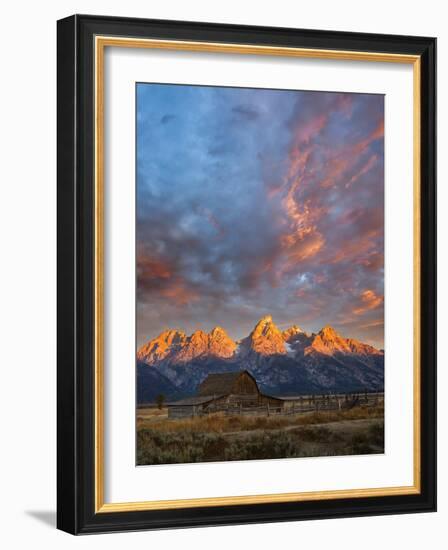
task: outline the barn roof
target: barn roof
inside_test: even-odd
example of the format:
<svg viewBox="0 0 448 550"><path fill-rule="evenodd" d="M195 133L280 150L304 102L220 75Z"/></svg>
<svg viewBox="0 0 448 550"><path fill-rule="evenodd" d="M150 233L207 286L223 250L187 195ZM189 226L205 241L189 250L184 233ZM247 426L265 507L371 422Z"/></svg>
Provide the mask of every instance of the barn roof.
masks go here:
<svg viewBox="0 0 448 550"><path fill-rule="evenodd" d="M247 374L253 379L256 385L256 379L246 370L234 372L209 374L200 385L198 389L198 396L223 395L227 395L231 393L237 379L243 374Z"/></svg>
<svg viewBox="0 0 448 550"><path fill-rule="evenodd" d="M173 406L191 406L203 404L212 401L219 396L213 396L207 395L209 396L195 396L179 400L174 402L170 402L166 404L168 407Z"/></svg>
<svg viewBox="0 0 448 550"><path fill-rule="evenodd" d="M264 393L260 393L261 396L268 398L272 400L283 402L286 399L281 398L281 397L269 395Z"/></svg>

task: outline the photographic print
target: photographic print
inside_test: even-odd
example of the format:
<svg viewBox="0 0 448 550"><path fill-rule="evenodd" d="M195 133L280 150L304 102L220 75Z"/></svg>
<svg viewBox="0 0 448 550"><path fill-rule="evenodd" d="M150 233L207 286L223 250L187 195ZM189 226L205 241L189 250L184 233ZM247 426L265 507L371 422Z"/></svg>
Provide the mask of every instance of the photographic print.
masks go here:
<svg viewBox="0 0 448 550"><path fill-rule="evenodd" d="M136 87L136 386L136 452L138 465L373 454L384 452L384 95L371 94L138 83Z"/></svg>
<svg viewBox="0 0 448 550"><path fill-rule="evenodd" d="M101 16L75 15L58 20L57 133L58 228L57 528L77 534L350 517L436 511L436 38L426 37Z"/></svg>

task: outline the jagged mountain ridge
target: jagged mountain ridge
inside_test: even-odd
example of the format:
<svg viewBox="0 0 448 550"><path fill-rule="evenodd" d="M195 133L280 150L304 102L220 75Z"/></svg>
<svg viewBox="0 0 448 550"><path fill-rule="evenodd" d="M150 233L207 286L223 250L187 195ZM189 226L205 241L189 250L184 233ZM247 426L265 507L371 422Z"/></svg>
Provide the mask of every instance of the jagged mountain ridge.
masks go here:
<svg viewBox="0 0 448 550"><path fill-rule="evenodd" d="M243 356L258 355L262 356L279 355L283 355L287 353L287 350L285 346L285 340L282 334L273 321L271 316L269 315L262 318L256 325L248 337L241 340L241 346L239 352L239 354Z"/></svg>
<svg viewBox="0 0 448 550"><path fill-rule="evenodd" d="M175 330L167 330L141 347L137 353L137 359L151 365L160 362L168 362L171 364L180 364L185 363L202 356L215 357L228 359L234 355L237 345L227 334L221 327L216 327L208 334L198 329L188 337L183 331Z"/></svg>
<svg viewBox="0 0 448 550"><path fill-rule="evenodd" d="M272 316L268 315L259 320L250 334L238 342L233 341L223 328L217 326L208 334L199 330L188 336L181 330L166 330L139 348L137 358L139 362L155 369L173 384L179 393L186 395L194 393L197 387L208 374L214 372L225 372L247 369L254 375L263 391L281 395L328 391L351 391L363 389L376 390L382 389L384 384L384 352L357 340L343 337L329 325L325 326L317 333L307 333L295 324L283 332L273 323Z"/></svg>

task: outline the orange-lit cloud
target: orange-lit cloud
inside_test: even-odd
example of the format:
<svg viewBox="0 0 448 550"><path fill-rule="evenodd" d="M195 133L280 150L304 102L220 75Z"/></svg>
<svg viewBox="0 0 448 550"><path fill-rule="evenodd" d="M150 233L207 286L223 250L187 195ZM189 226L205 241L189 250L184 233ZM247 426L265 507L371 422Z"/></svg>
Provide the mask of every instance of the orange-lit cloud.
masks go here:
<svg viewBox="0 0 448 550"><path fill-rule="evenodd" d="M309 143L324 127L328 121L328 114L322 113L302 124L298 125L296 132L296 147Z"/></svg>
<svg viewBox="0 0 448 550"><path fill-rule="evenodd" d="M384 319L378 319L361 325L360 328L366 329L368 328L372 328L383 327L384 325Z"/></svg>
<svg viewBox="0 0 448 550"><path fill-rule="evenodd" d="M138 272L138 276L142 278L147 280L158 279L167 279L171 278L172 274L172 270L168 264L156 259L139 255L138 258L138 264L137 268Z"/></svg>
<svg viewBox="0 0 448 550"><path fill-rule="evenodd" d="M138 254L137 273L137 279L138 287L146 292L150 292L156 295L161 296L177 305L185 305L197 299L198 294L193 288L188 288L186 283L180 275L175 273L175 265L150 256L145 256L143 251Z"/></svg>
<svg viewBox="0 0 448 550"><path fill-rule="evenodd" d="M361 168L357 173L353 175L350 179L345 185L346 188L350 187L352 184L356 182L359 178L365 174L372 168L373 168L378 160L378 156L375 154L371 156L370 156L366 163Z"/></svg>
<svg viewBox="0 0 448 550"><path fill-rule="evenodd" d="M372 230L358 238L354 238L346 242L341 243L340 247L327 257L325 261L329 263L335 264L345 260L346 261L352 260L356 262L361 261L370 254L371 249L375 246L376 240L379 235L379 229L375 230Z"/></svg>
<svg viewBox="0 0 448 550"><path fill-rule="evenodd" d="M198 295L195 291L186 288L184 283L181 281L174 281L173 283L166 286L161 287L159 290L161 296L173 302L177 305L180 306L188 304L198 299Z"/></svg>
<svg viewBox="0 0 448 550"><path fill-rule="evenodd" d="M377 166L379 161L378 153L369 153L370 144L382 137L385 128L381 120L368 135L341 147L337 146L334 152L325 145L326 135L330 121L328 112L316 112L315 116L309 116L305 122L299 121L294 134L294 139L289 152L289 166L283 183L269 186L268 196L283 192L282 204L285 214L285 230L280 240L283 251L283 260L277 268L277 274L282 276L301 264L314 260L335 263L352 258L356 263L368 262L380 234L382 219L378 218L378 225L353 238L346 239L332 245L328 243L326 223L332 208L327 205L327 195L318 188L330 189L339 186L346 190ZM352 104L350 96L342 95L333 102L335 110L339 109L343 116L350 116ZM350 223L342 217L338 223Z"/></svg>
<svg viewBox="0 0 448 550"><path fill-rule="evenodd" d="M370 310L375 309L380 306L383 302L384 298L383 296L378 296L373 290L367 289L361 293L360 297L360 301L362 305L353 309L353 313L356 315L360 315Z"/></svg>
<svg viewBox="0 0 448 550"><path fill-rule="evenodd" d="M379 251L375 249L371 249L368 254L360 257L356 262L359 265L363 265L364 269L370 272L379 272L384 266L384 253Z"/></svg>
<svg viewBox="0 0 448 550"><path fill-rule="evenodd" d="M187 330L213 318L237 337L244 335L255 317L269 311L279 323L291 319L311 330L320 329L323 324L346 324L350 329L349 336L361 338L364 333L381 343L383 326L371 324L382 317L384 265L384 97L375 95L146 84L139 87L137 102L137 259L138 338L159 333L162 327L181 325Z"/></svg>

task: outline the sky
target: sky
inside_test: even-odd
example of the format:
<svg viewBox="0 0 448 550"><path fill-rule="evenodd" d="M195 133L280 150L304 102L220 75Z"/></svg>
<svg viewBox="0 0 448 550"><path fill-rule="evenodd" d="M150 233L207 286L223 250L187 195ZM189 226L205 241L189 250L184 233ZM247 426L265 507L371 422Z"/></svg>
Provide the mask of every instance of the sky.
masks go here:
<svg viewBox="0 0 448 550"><path fill-rule="evenodd" d="M137 345L172 327L189 333L199 329L208 331L219 324L236 340L247 335L261 316L270 314L280 330L295 324L312 333L329 324L346 336L383 348L384 336L384 99L382 95L138 83L136 92L137 188L136 248L137 252Z"/></svg>

